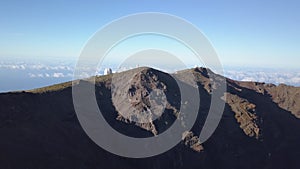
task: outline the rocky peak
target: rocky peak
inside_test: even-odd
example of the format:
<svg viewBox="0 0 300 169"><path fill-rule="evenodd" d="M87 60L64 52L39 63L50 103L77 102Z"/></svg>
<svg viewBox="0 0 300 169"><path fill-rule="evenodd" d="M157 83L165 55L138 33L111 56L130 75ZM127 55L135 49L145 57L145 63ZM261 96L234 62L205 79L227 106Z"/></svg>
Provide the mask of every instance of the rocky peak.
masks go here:
<svg viewBox="0 0 300 169"><path fill-rule="evenodd" d="M128 123L132 123L146 130L151 132L155 135L159 134L159 128L164 128L169 125L171 118L163 118L170 115L175 116L178 110L174 104L174 97L178 92L178 88L174 87L174 79L169 75L160 71L150 68L144 67L138 69L129 76L116 77L115 91L113 91L113 102L115 107L119 114L117 119ZM180 104L179 97L175 98L175 99L179 100L175 103Z"/></svg>

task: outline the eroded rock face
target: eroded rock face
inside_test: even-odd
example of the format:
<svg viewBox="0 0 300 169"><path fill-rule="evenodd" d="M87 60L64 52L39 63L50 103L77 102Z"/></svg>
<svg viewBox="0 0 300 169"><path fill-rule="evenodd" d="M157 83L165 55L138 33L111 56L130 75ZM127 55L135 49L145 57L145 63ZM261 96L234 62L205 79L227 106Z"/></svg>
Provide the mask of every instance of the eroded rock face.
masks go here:
<svg viewBox="0 0 300 169"><path fill-rule="evenodd" d="M226 78L221 76L214 73L209 69L208 68L196 67L198 68L194 68L193 71L195 78L196 81L202 85L203 85L204 89L210 94L211 94L213 90L217 89L221 84L223 84Z"/></svg>
<svg viewBox="0 0 300 169"><path fill-rule="evenodd" d="M241 87L249 89L253 90L261 94L266 95L270 95L274 103L275 102L280 107L288 111L289 111L298 118L300 118L300 88L298 87L294 87L282 84L281 84L277 86L273 84L269 84L256 82L244 82L232 81L236 84ZM241 88L239 89L242 90Z"/></svg>
<svg viewBox="0 0 300 169"><path fill-rule="evenodd" d="M296 88L291 86L283 85L284 84L277 86L266 86L265 89L272 97L273 101L279 105L282 108L289 111L298 118L300 118L300 92L299 88Z"/></svg>
<svg viewBox="0 0 300 169"><path fill-rule="evenodd" d="M114 83L114 87L112 90L112 97L113 103L117 110L119 114L117 120L129 123L133 123L138 126L153 133L155 135L159 134L157 127L154 123L154 121L158 122L160 128L168 125L173 122L171 122L161 116L168 114L168 116L174 116L174 118L177 118L178 110L178 106L180 103L179 92L178 87L169 84L174 82L173 78L169 75L160 71L149 68L140 68L135 71L134 74L131 74L127 77L123 75L119 77L117 76L113 78Z"/></svg>
<svg viewBox="0 0 300 169"><path fill-rule="evenodd" d="M261 135L260 134L260 130L258 122L258 117L255 112L256 105L253 104L249 102L245 99L239 97L239 96L228 93L225 93L223 100L228 104L229 104L232 110L235 114L235 118L240 125L240 127L247 136L254 137L258 140Z"/></svg>
<svg viewBox="0 0 300 169"><path fill-rule="evenodd" d="M203 146L202 146L198 136L194 136L194 133L190 131L187 131L182 134L182 139L185 145L189 147L194 151L196 152L200 152L204 150Z"/></svg>
<svg viewBox="0 0 300 169"><path fill-rule="evenodd" d="M153 73L152 71L147 71L145 70L141 72L136 74L132 79L130 83L131 85L128 90L127 93L128 98L131 105L131 106L135 108L135 110L134 110L129 118L132 118L132 115L139 114L141 114L140 121L142 123L146 123L154 120L161 116L167 104L167 100L165 94L167 87L164 83L158 80L158 76Z"/></svg>

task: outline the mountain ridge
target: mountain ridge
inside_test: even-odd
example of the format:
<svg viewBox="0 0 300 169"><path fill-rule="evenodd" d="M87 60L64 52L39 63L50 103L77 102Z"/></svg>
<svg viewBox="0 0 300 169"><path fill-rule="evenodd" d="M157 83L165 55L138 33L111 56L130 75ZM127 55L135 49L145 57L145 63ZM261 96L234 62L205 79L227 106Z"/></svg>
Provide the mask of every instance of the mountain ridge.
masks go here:
<svg viewBox="0 0 300 169"><path fill-rule="evenodd" d="M100 168L158 168L197 168L201 167L210 169L221 168L227 169L242 168L270 168L279 169L288 168L292 169L300 167L297 158L300 154L300 149L298 145L300 137L295 131L300 128L298 92L299 94L300 88L282 85L276 85L253 82L240 82L225 78L227 89L223 97L218 99L224 101L225 107L223 115L219 125L214 134L204 144L198 138L209 111L212 92L218 89L224 79L207 68L194 68L177 72L177 77L182 78L186 84L192 84L191 80L195 80L201 101L196 122L191 130L183 133L182 141L172 149L165 153L158 156L138 160L116 156L97 146L83 131L76 116L72 100L72 82L65 83L43 88L27 91L4 93L0 93L0 133L5 136L0 141L0 168L18 168L22 167L35 168ZM106 120L115 130L132 137L151 137L168 129L176 117L163 113L164 117L156 119L152 125L145 123L141 124L131 119L132 115L120 117L120 111L112 101L112 75L95 77L95 90L99 107ZM148 81L138 76L134 81L130 81L127 85L142 89L136 93L124 91L136 98L135 94L145 92L149 92L138 99L151 98L148 94L157 89L162 89L166 95L168 104L173 104L175 113L178 108L175 103L180 99L166 92L167 90L176 91L176 87L169 88L174 82L170 76L168 81L164 81L168 76L163 72L148 68L141 68L134 71L138 72L143 71ZM75 85L86 83L93 85L93 78L83 80L77 80ZM141 105L141 110L148 107L147 101L140 102L136 105ZM134 73L130 70L119 74L124 76ZM191 79L184 73L192 73L196 79ZM151 76L146 74L152 72ZM156 132L152 130L155 126Z"/></svg>

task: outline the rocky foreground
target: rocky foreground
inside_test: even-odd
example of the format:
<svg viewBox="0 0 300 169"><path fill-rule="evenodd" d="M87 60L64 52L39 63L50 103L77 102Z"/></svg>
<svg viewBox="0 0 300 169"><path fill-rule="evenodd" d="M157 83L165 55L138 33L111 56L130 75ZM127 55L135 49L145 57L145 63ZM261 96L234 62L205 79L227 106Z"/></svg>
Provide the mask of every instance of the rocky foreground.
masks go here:
<svg viewBox="0 0 300 169"><path fill-rule="evenodd" d="M201 100L197 119L191 130L182 133L182 141L172 149L165 153L154 157L139 159L124 158L110 153L97 146L86 134L79 123L74 110L72 95L72 87L88 84L95 85L88 79L78 81L75 86L70 82L28 91L5 93L0 94L0 132L1 136L0 143L0 168L11 169L27 168L36 169L51 169L55 168L74 169L163 169L167 168L182 169L202 168L207 169L298 169L300 165L299 161L300 153L300 88L296 87L252 82L240 82L222 77L205 68L197 68L177 72L173 77L163 72L149 68L139 68L117 74L116 77L129 78L126 83L122 83L116 78L112 79L112 75L96 77L95 89L98 104L101 111L106 120L115 130L126 135L139 138L156 136L167 130L180 115L180 106L183 101L174 77L178 77L185 85L197 89ZM202 143L198 136L205 122L211 103L212 93L218 90L222 84L226 84L227 89L218 99L226 104L221 121L215 132L206 142ZM120 92L111 92L119 87L125 89ZM190 78L187 73L194 75L194 80ZM195 80L195 86L190 82ZM164 97L162 101L156 100Z"/></svg>

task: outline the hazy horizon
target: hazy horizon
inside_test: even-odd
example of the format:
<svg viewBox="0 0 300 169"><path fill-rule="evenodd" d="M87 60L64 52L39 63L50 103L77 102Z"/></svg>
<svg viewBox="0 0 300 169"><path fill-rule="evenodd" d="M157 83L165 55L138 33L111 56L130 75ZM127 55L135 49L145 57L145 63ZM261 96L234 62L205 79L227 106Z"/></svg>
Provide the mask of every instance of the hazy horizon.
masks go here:
<svg viewBox="0 0 300 169"><path fill-rule="evenodd" d="M13 91L26 90L43 87L68 81L71 81L73 78L73 74L74 68L76 64L76 59L70 59L66 58L62 59L51 59L51 61L38 59L29 60L13 59L9 59L5 59L0 61L0 78L4 79L0 85L0 92L6 92ZM268 83L272 83L277 85L281 83L288 84L286 85L300 86L300 69L292 68L274 68L254 67L232 66L224 65L224 75L229 78L236 80L245 81L255 81ZM119 64L108 64L102 66L95 74L101 75L104 73L104 69L109 67L114 71L120 71L135 68L137 65L119 67ZM192 68L196 66L204 66L202 65L194 65L190 64L192 65L187 65L187 68ZM163 69L165 71L172 72L172 70Z"/></svg>

